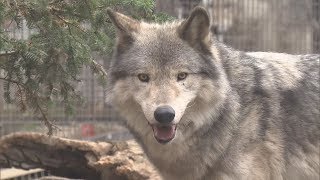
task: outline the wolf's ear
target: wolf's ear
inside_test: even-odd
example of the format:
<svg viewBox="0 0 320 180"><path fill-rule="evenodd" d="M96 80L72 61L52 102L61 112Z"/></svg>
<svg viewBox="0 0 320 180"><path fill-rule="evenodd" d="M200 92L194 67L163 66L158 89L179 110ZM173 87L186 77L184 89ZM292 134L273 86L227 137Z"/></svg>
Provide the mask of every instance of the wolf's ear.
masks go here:
<svg viewBox="0 0 320 180"><path fill-rule="evenodd" d="M209 16L207 12L204 8L200 7L195 7L192 11L189 17L184 21L181 24L178 28L178 33L180 37L182 39L187 41L191 46L198 49L199 48L204 49L203 45L207 48L209 48L211 43L210 36L210 21Z"/></svg>
<svg viewBox="0 0 320 180"><path fill-rule="evenodd" d="M132 35L133 33L138 31L140 24L137 20L131 18L123 14L116 12L109 8L108 7L107 12L112 22L115 26L117 30L117 33L120 43L124 43L120 41L128 42L127 41L132 41Z"/></svg>

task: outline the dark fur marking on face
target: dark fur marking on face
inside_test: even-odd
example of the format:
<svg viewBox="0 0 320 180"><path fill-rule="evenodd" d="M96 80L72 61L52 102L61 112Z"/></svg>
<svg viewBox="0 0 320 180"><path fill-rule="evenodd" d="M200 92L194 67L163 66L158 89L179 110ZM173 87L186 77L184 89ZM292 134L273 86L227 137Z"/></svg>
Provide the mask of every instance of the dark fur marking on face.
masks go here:
<svg viewBox="0 0 320 180"><path fill-rule="evenodd" d="M121 42L120 40L117 44L117 47L115 53L115 58L117 58L127 50L128 50L133 43L134 43L134 39L130 36L123 36Z"/></svg>
<svg viewBox="0 0 320 180"><path fill-rule="evenodd" d="M112 71L110 75L111 77L111 82L112 84L116 82L117 80L122 79L128 76L129 74L125 71Z"/></svg>
<svg viewBox="0 0 320 180"><path fill-rule="evenodd" d="M202 60L204 60L206 65L208 66L202 67L201 68L201 74L203 74L210 78L214 79L214 80L218 79L220 75L218 71L217 70L216 66L213 64L211 59L214 57L210 56L207 56L200 54L199 54Z"/></svg>

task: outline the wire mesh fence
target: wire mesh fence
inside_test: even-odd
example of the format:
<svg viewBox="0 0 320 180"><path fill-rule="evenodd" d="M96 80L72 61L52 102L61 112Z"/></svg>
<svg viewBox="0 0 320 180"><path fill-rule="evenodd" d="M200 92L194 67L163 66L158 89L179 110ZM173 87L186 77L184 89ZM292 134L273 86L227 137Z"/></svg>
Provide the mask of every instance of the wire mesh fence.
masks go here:
<svg viewBox="0 0 320 180"><path fill-rule="evenodd" d="M186 18L190 12L192 8L198 5L204 6L208 11L211 17L212 31L219 40L235 48L246 51L272 51L296 54L315 53L320 53L320 0L210 0L156 0L156 10L169 14L178 18ZM59 136L83 139L97 141L114 139L118 140L132 138L127 130L118 123L120 118L110 105L105 103L106 94L105 87L101 86L96 79L90 69L83 69L81 76L82 82L78 84L77 88L81 93L85 100L84 104L77 108L75 115L69 116L64 113L63 107L58 105L49 110L50 117L63 130L55 134ZM37 116L30 112L21 113L14 104L9 104L5 103L3 95L3 83L0 79L0 135L4 135L12 132L21 131L36 131L45 132L46 130ZM33 33L37 33L27 29L25 21L20 28L8 25L6 31L10 37L20 39L27 39ZM108 60L97 56L97 61L106 68L108 67Z"/></svg>
<svg viewBox="0 0 320 180"><path fill-rule="evenodd" d="M204 6L208 11L211 17L212 30L219 40L235 48L246 51L272 51L295 54L316 53L320 53L320 1L318 0L231 0L178 0L174 1L168 0L157 0L158 11L162 11L167 12L172 15L181 18L187 17L192 8L198 5Z"/></svg>
<svg viewBox="0 0 320 180"><path fill-rule="evenodd" d="M208 11L212 20L212 29L217 39L237 49L248 51L273 51L296 54L313 53L320 53L320 0L214 0L156 0L156 10L167 13L178 18L185 18L193 7L200 5L204 6ZM76 132L83 130L85 136L96 126L97 122L111 122L118 121L119 117L112 107L105 103L105 99L106 95L104 86L100 86L90 69L84 69L81 76L82 82L78 84L78 89L85 99L85 103L77 108L77 111L74 116L67 116L59 105L50 110L50 118L56 121L56 123L76 128ZM38 131L39 127L39 122L38 117L29 112L21 113L14 105L5 103L3 96L3 82L0 81L0 119L1 135L20 130ZM20 28L9 26L5 30L12 38L27 39L29 35L36 32L29 31L24 22ZM108 64L108 60L97 57L97 61L102 64L107 68ZM65 131L72 131L66 127ZM43 127L40 131L44 131Z"/></svg>

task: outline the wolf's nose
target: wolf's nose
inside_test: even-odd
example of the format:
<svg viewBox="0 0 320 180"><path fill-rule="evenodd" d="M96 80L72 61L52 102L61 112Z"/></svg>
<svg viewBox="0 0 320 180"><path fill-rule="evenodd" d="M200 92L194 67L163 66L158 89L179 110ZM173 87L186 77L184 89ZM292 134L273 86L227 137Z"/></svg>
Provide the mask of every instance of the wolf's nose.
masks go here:
<svg viewBox="0 0 320 180"><path fill-rule="evenodd" d="M164 105L166 106L161 106L156 109L154 113L154 115L155 119L160 123L165 124L171 123L169 122L173 121L174 117L175 117L175 113L174 109L170 106Z"/></svg>

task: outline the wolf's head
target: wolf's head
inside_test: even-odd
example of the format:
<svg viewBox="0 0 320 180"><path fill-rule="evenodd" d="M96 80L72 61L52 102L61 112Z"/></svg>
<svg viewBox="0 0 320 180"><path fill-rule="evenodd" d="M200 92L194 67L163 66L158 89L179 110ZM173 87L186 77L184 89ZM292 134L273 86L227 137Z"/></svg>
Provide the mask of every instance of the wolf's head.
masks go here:
<svg viewBox="0 0 320 180"><path fill-rule="evenodd" d="M175 138L182 140L198 128L208 122L205 120L210 119L218 114L217 109L221 105L226 93L226 85L221 68L219 56L217 49L213 45L213 40L210 34L210 21L207 12L202 8L199 7L194 9L189 18L183 21L160 24L151 24L138 21L109 9L108 13L117 30L117 41L113 59L109 73L110 78L109 91L109 97L111 102L126 119L130 128L141 136L154 136L157 141L161 143L166 143ZM179 134L184 136L176 136Z"/></svg>

